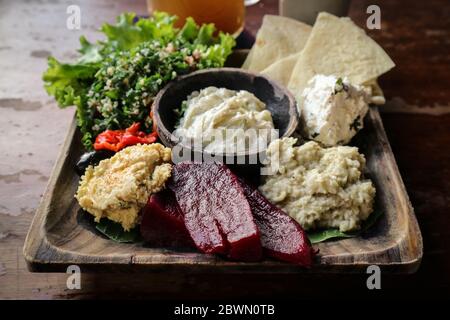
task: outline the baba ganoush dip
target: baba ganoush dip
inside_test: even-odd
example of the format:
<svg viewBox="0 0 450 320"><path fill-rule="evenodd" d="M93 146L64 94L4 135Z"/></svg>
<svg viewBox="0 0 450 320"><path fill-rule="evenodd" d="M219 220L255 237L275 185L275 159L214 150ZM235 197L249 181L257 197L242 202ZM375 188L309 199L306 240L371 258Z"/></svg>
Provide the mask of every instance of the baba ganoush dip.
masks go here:
<svg viewBox="0 0 450 320"><path fill-rule="evenodd" d="M363 126L363 120L369 108L370 97L367 90L363 86L353 85L345 78L339 78L333 75L327 76L319 74L315 76L308 82L308 86L303 90L302 97L299 107L302 134L307 138L319 142L325 146L333 146L347 144Z"/></svg>
<svg viewBox="0 0 450 320"><path fill-rule="evenodd" d="M272 169L272 175L268 175L259 189L267 199L279 207L298 222L306 230L318 228L336 228L343 232L359 229L362 222L368 218L373 209L375 189L371 181L363 178L363 172L365 165L364 155L360 154L356 147L342 146L327 148L322 148L318 143L311 141L299 147L294 146L296 142L296 138L285 138L274 140L267 149L268 166Z"/></svg>
<svg viewBox="0 0 450 320"><path fill-rule="evenodd" d="M211 86L201 90L192 92L183 103L186 110L177 128L174 132L175 136L183 141L193 141L202 146L203 150L212 153L225 153L240 152L252 150L258 151L267 148L274 126L270 111L266 109L266 105L250 92L243 90L238 91L215 87Z"/></svg>

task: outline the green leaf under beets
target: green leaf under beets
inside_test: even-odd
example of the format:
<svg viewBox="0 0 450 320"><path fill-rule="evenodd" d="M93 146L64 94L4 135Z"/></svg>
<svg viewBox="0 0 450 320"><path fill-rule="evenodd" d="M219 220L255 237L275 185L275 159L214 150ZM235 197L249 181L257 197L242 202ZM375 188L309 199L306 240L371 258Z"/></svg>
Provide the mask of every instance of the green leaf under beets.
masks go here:
<svg viewBox="0 0 450 320"><path fill-rule="evenodd" d="M383 212L379 211L374 211L362 225L360 230L353 232L342 232L337 229L329 229L319 230L307 233L308 237L312 244L325 241L331 239L346 238L357 237L370 228L376 223L383 214Z"/></svg>
<svg viewBox="0 0 450 320"><path fill-rule="evenodd" d="M135 227L129 231L125 231L120 224L104 218L99 221L96 225L96 229L110 239L117 242L122 243L130 243L139 242L140 238L139 228Z"/></svg>

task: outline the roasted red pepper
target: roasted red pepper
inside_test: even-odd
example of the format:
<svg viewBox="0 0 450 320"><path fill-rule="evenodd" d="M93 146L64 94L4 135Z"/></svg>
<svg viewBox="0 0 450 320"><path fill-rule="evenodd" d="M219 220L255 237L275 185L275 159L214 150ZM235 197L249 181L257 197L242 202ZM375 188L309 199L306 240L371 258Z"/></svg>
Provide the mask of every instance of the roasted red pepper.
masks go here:
<svg viewBox="0 0 450 320"><path fill-rule="evenodd" d="M144 131L139 131L140 127L140 123L133 123L130 127L124 130L107 130L99 134L96 138L94 145L94 149L97 150L105 149L110 150L117 152L126 147L137 144L149 144L154 143L157 139L157 135L156 131L155 131L147 135Z"/></svg>

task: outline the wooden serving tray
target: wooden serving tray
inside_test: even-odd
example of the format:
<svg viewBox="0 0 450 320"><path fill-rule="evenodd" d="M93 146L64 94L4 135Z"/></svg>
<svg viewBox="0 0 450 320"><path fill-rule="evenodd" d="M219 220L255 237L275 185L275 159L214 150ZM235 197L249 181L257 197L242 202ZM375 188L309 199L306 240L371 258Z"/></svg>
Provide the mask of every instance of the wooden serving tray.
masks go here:
<svg viewBox="0 0 450 320"><path fill-rule="evenodd" d="M328 241L313 246L320 251L312 268L307 269L294 265L272 260L267 260L256 263L249 263L228 261L217 256L204 254L194 251L183 251L166 248L150 248L141 243L128 244L115 242L104 237L88 224L80 220L80 208L74 196L78 186L79 178L73 167L83 151L80 134L74 118L51 175L46 191L38 208L25 241L23 252L30 271L39 272L65 272L68 265L77 264L83 271L174 272L296 273L301 272L318 273L365 272L368 265L377 264L386 272L411 273L418 269L423 253L423 246L420 230L386 135L377 107L371 107L365 119L365 126L352 141L366 157L366 175L375 183L376 193L375 209L383 212L381 219L366 232L359 237ZM236 50L227 61L227 66L241 66L249 50Z"/></svg>
<svg viewBox="0 0 450 320"><path fill-rule="evenodd" d="M381 210L384 214L376 224L360 237L324 242L313 246L321 250L314 266L309 270L293 265L271 260L267 260L257 263L248 263L228 261L216 256L194 252L180 251L164 248L150 248L141 243L127 244L114 242L101 236L92 228L80 222L79 206L74 197L79 179L73 168L82 151L79 132L74 118L50 178L47 189L37 210L24 245L24 255L30 270L36 272L65 271L68 265L77 264L85 271L136 271L231 272L275 273L298 272L364 272L369 264L377 264L384 270L391 272L411 273L416 271L422 258L423 248L421 233L384 130L377 107L371 107L365 122L365 127L356 137L356 144L365 155L367 160L367 176L374 182L377 191L376 210Z"/></svg>

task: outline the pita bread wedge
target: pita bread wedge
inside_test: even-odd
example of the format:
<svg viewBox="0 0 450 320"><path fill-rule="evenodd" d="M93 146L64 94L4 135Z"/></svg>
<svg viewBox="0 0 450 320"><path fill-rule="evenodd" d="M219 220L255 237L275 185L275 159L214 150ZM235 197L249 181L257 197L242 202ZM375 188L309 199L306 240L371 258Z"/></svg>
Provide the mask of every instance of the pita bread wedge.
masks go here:
<svg viewBox="0 0 450 320"><path fill-rule="evenodd" d="M309 38L295 66L288 86L295 96L299 99L309 80L316 74L334 75L341 77L348 77L351 83L356 84L362 84L373 79L375 79L395 66L393 62L382 48L373 40L365 34L364 30L358 27L348 18L339 18L330 14L323 12L319 14Z"/></svg>
<svg viewBox="0 0 450 320"><path fill-rule="evenodd" d="M370 96L370 103L377 105L382 105L386 103L386 102L383 91L382 90L378 83L377 79L373 79L373 80L368 81L363 84L368 90L368 92Z"/></svg>
<svg viewBox="0 0 450 320"><path fill-rule="evenodd" d="M251 51L243 65L243 68L256 72L260 72L273 63L292 54L302 50L311 31L312 27L296 20L280 16L270 15L265 15L263 19L262 25L257 34L254 46L252 47Z"/></svg>
<svg viewBox="0 0 450 320"><path fill-rule="evenodd" d="M246 59L241 67L243 69L244 69L248 70L250 65L251 64L253 59L254 47L251 48L249 52L246 58Z"/></svg>
<svg viewBox="0 0 450 320"><path fill-rule="evenodd" d="M300 56L301 52L299 52L290 55L275 62L260 72L262 74L278 82L284 86L288 85L292 72L296 63Z"/></svg>

